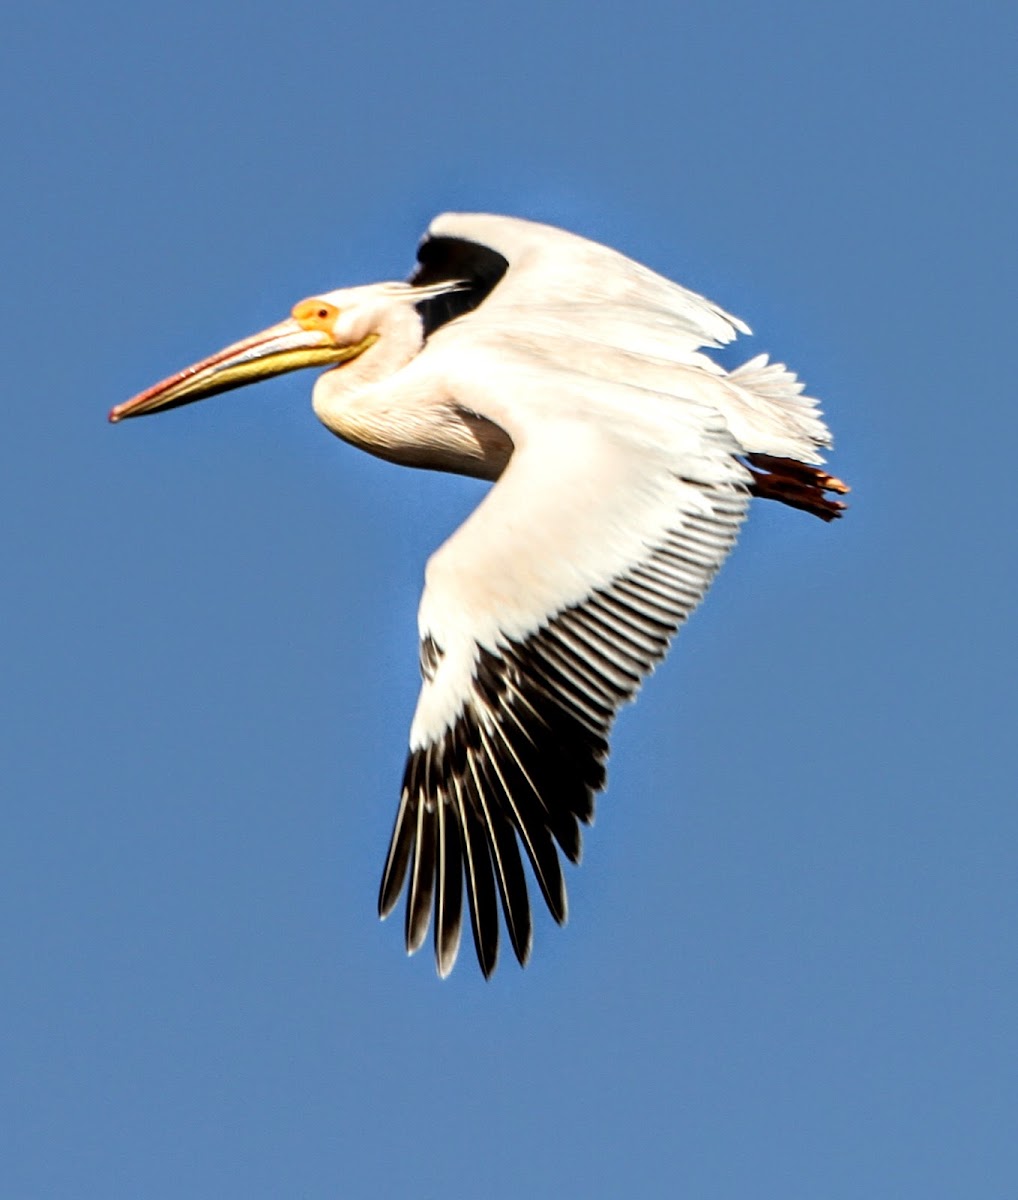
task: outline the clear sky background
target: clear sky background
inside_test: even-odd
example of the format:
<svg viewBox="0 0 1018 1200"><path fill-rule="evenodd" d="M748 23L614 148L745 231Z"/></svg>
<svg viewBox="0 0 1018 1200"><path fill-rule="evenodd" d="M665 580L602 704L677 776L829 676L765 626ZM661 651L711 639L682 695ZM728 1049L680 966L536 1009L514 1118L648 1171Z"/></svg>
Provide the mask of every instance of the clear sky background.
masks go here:
<svg viewBox="0 0 1018 1200"><path fill-rule="evenodd" d="M39 3L8 12L0 45L3 401L0 638L3 831L0 835L0 1195L16 1200L390 1197L1010 1198L1018 1194L1018 850L1014 537L1016 8L1006 3L374 3ZM486 985L465 953L450 981L402 951L400 921L379 925L373 911L418 683L415 616L425 558L480 498L480 484L399 470L340 445L312 418L307 373L113 429L106 409L160 377L276 319L314 290L406 275L427 220L449 207L543 218L612 244L744 316L757 333L729 362L765 349L792 364L822 400L838 439L833 468L854 485L851 514L835 527L762 503L704 607L616 730L610 782L570 887L570 925L539 917L533 961L522 973L507 955Z"/></svg>

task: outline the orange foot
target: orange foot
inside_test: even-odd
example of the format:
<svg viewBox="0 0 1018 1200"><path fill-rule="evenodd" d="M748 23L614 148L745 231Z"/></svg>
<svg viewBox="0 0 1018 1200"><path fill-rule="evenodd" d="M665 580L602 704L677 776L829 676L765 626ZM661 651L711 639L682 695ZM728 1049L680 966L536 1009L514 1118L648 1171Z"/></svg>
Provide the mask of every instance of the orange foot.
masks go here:
<svg viewBox="0 0 1018 1200"><path fill-rule="evenodd" d="M847 507L843 502L829 498L825 493L847 494L850 489L843 481L814 466L790 459L761 454L749 454L746 459L754 478L750 488L753 494L764 498L777 500L790 506L809 512L823 520L830 521L840 517Z"/></svg>

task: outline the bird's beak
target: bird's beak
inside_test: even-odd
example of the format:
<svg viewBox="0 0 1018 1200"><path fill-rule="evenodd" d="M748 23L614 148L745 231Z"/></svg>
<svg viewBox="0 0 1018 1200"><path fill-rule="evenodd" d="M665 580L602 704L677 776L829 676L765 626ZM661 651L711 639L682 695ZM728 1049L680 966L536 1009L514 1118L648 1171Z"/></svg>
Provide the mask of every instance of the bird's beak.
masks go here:
<svg viewBox="0 0 1018 1200"><path fill-rule="evenodd" d="M358 356L376 340L375 334L355 345L338 346L329 332L321 328L311 328L289 317L280 323L232 345L205 359L184 369L111 409L108 419L114 423L129 418L190 403L238 387L300 368L330 366Z"/></svg>

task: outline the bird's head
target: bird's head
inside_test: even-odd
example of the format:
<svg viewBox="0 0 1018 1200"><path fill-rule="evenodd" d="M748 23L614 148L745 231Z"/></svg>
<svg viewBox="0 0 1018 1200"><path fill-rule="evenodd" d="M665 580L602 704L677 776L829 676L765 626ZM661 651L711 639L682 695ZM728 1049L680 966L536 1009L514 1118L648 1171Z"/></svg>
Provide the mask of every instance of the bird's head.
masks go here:
<svg viewBox="0 0 1018 1200"><path fill-rule="evenodd" d="M235 343L165 379L114 408L108 413L111 422L184 405L210 396L297 369L340 366L361 357L383 339L402 344L408 358L419 349L423 329L415 308L422 300L458 285L445 285L441 288L419 288L400 283L385 283L334 291L307 298L294 306L289 317L267 329Z"/></svg>

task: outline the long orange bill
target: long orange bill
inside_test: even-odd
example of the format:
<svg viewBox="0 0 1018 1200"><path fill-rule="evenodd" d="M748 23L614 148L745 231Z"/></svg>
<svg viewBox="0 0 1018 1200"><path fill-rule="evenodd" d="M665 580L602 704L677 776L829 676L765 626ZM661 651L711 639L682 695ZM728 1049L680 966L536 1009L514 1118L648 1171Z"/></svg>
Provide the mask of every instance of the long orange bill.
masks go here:
<svg viewBox="0 0 1018 1200"><path fill-rule="evenodd" d="M124 419L188 404L225 391L300 368L328 366L355 357L367 347L364 343L352 346L338 346L326 330L305 328L295 320L287 319L278 324L227 347L215 354L167 378L110 410L109 419L113 424Z"/></svg>

